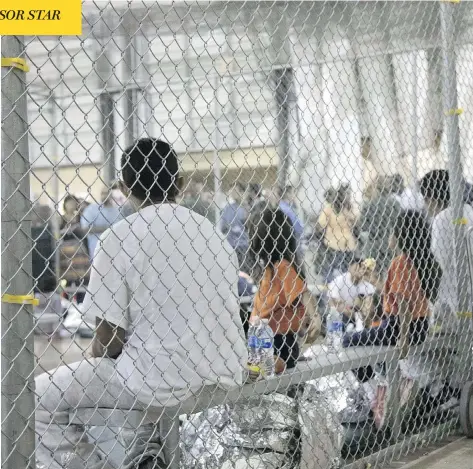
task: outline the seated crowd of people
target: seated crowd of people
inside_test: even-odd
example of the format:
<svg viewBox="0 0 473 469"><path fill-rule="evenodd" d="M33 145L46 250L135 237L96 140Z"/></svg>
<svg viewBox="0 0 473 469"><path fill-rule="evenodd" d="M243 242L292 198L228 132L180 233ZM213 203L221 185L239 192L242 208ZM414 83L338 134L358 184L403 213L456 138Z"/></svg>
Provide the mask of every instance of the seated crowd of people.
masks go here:
<svg viewBox="0 0 473 469"><path fill-rule="evenodd" d="M268 319L275 336L274 343L277 373L294 367L301 355L301 340L319 320L308 299L309 290L303 225L297 211L295 189L288 187L264 197L259 187L246 188L237 184L235 195L223 209L216 226L208 216L208 206L200 215L194 209L197 200L179 204L179 194L183 183L179 173L177 155L165 141L143 138L126 150L122 158L122 181L118 188L128 200L129 213L124 213L123 201L117 205L111 191L104 191L102 204L90 205L80 213L76 198L66 198L63 233L87 242L88 253L94 258L83 309L97 321L90 359L58 368L52 375L46 373L36 378L37 409L36 430L42 437L36 456L51 468L61 467L61 457L71 444L83 447L81 457L86 458L87 444L79 430L75 434L68 425L68 438L65 442L61 425L51 425L52 413L88 406L133 408L174 405L204 385L217 385L226 389L242 384L248 359L244 329L237 299L238 271L255 280L256 292L248 320ZM311 231L309 242L317 242L321 255L320 271L327 286L327 303L344 315L345 328L344 345L392 345L404 336L416 344L425 340L433 312L455 311L456 291L452 286L452 230L448 171L436 170L425 175L419 185L425 207L405 207L413 198L402 201L401 188L380 190L363 206L359 217L354 217L348 185L328 193L326 203ZM473 208L466 202L465 215L468 224L473 225ZM73 269L83 270L82 259Z"/></svg>
<svg viewBox="0 0 473 469"><path fill-rule="evenodd" d="M448 170L435 170L426 174L419 182L417 191L405 187L401 176L378 178L356 217L354 213L349 185L344 185L326 192L326 204L313 223L308 222L305 230L298 215L294 190L290 187L275 196L258 199L257 210L251 199L245 202L241 195L244 188L237 185L237 196L224 222L222 231L238 254L241 269L253 276L258 287L251 316L268 317L274 333L278 361L284 361L287 368L294 367L300 352L297 335L301 326L300 309L301 294L308 288L308 271L327 286L321 298L319 311L323 321L329 309L334 308L343 315L345 325L344 346L377 345L395 345L402 336L412 343L422 343L426 338L430 326L435 323L449 329L457 324L454 312L457 306L453 243L453 230ZM469 197L465 196L464 214L467 226L473 226L473 208ZM317 257L305 256L311 243L315 244Z"/></svg>

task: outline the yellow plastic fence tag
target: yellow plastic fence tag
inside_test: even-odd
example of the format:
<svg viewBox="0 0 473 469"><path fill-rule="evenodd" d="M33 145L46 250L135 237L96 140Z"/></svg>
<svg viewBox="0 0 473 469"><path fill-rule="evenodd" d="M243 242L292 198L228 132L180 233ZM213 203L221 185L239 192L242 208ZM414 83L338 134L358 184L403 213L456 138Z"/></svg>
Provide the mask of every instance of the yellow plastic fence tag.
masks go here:
<svg viewBox="0 0 473 469"><path fill-rule="evenodd" d="M2 0L0 14L0 35L45 35L49 36L62 35L82 35L82 0Z"/></svg>
<svg viewBox="0 0 473 469"><path fill-rule="evenodd" d="M458 312L457 315L458 318L465 319L471 319L473 317L473 313L471 312Z"/></svg>
<svg viewBox="0 0 473 469"><path fill-rule="evenodd" d="M24 72L29 72L29 67L27 64L26 60L21 58L1 58L1 67L11 67L16 68Z"/></svg>
<svg viewBox="0 0 473 469"><path fill-rule="evenodd" d="M35 298L34 295L17 295L6 294L2 295L2 302L4 303L17 304L31 304L36 306L39 305L39 299Z"/></svg>
<svg viewBox="0 0 473 469"><path fill-rule="evenodd" d="M461 108L457 108L459 109L450 109L445 112L445 115L448 116L461 115L463 113L463 109Z"/></svg>

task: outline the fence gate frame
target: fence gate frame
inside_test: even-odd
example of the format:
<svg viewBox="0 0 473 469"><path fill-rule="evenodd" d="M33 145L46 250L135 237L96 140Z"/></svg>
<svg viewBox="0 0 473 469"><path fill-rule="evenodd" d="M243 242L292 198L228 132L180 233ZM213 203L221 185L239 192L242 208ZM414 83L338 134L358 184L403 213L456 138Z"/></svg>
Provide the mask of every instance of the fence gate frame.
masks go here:
<svg viewBox="0 0 473 469"><path fill-rule="evenodd" d="M22 36L2 36L2 52L1 90L2 140L2 323L2 469L35 469L35 434L34 423L35 401L34 385L35 355L34 351L33 284L31 268L31 254L33 247L31 236L32 205L30 198L30 162L28 144L27 88L25 71L4 59L22 58L26 52ZM455 12L457 1L443 1L440 8L444 119L446 131L450 185L455 232L455 257L457 273L458 313L470 311L472 301L462 281L468 278L468 266L465 258L467 235L464 219L463 200L464 186L459 121L462 110L458 107L455 40ZM225 392L216 390L213 395L193 397L177 409L167 409L161 424L166 455L173 469L179 467L179 412L188 411L194 413L222 403L235 402L250 395L286 389L291 385L362 366L375 364L381 360L391 360L389 372L395 388L399 387L398 361L403 351L397 348L376 347L363 353L349 353L336 364L322 357L314 368L305 368L262 383L248 385ZM287 183L288 146L286 134L291 104L286 98L294 80L292 67L272 72L279 81L276 93L279 108L286 106L278 124L281 140L279 150L282 162L277 183L282 187ZM430 441L438 435L453 430L455 420L429 429L424 433L405 437L402 441L352 463L349 468L364 468L367 463L376 464L382 463L391 455L405 450L421 441ZM106 171L106 180L111 181L115 178L113 114L117 102L105 89L97 98L103 121L103 148L110 159ZM432 349L452 346L450 336L430 342ZM129 117L133 118L134 90L129 88L127 96ZM399 396L394 388L394 395L390 403L391 409L397 408ZM398 421L394 426L394 434L401 435ZM127 127L129 141L134 129ZM70 422L83 418L79 412ZM465 359L465 372L471 374ZM473 331L470 321L464 324ZM414 70L417 77L417 55ZM216 165L220 147L215 154ZM219 176L214 185L219 188ZM471 346L466 352L471 358ZM416 123L416 114L410 118ZM104 55L98 62L106 61ZM417 153L417 141L414 146Z"/></svg>
<svg viewBox="0 0 473 469"><path fill-rule="evenodd" d="M28 141L27 92L25 71L12 65L2 64L1 76L2 168L1 178L2 194L1 224L2 280L2 330L1 339L2 361L2 467L6 469L35 469L35 444L34 413L35 409L34 386L35 352L34 354L33 285L31 266L31 253L33 246L31 235L30 166ZM2 61L8 59L22 58L25 52L23 38L18 36L1 36Z"/></svg>

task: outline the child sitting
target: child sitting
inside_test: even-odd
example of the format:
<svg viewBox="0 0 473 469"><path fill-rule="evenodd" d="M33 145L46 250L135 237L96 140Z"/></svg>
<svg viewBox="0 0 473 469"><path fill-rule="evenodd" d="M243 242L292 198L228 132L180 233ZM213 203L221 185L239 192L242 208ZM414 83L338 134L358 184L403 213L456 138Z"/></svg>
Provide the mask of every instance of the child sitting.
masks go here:
<svg viewBox="0 0 473 469"><path fill-rule="evenodd" d="M343 342L344 346L377 345L396 345L399 338L405 343L418 344L423 342L427 337L429 322L429 302L434 302L437 296L440 278L442 273L430 250L430 233L428 224L423 216L417 212L407 211L399 216L395 225L391 239L391 246L398 251L399 255L391 262L383 292L383 313L381 323L377 326L371 326L361 331L345 335Z"/></svg>

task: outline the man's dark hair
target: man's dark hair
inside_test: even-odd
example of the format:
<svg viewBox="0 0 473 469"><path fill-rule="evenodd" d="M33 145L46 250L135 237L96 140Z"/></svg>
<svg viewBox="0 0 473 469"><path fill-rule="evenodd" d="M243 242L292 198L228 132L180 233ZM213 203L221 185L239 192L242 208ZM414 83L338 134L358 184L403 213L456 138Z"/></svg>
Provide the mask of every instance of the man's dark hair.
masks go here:
<svg viewBox="0 0 473 469"><path fill-rule="evenodd" d="M449 174L447 170L433 170L426 174L420 181L420 191L423 197L448 205L450 202Z"/></svg>
<svg viewBox="0 0 473 469"><path fill-rule="evenodd" d="M258 198L261 196L263 190L260 184L255 183L252 183L249 185L251 197Z"/></svg>
<svg viewBox="0 0 473 469"><path fill-rule="evenodd" d="M168 143L157 139L149 138L144 138L138 140L132 145L124 151L121 161L122 169L122 177L124 182L134 196L141 200L161 201L166 200L174 200L178 194L179 190L178 184L179 172L178 158L175 152Z"/></svg>

